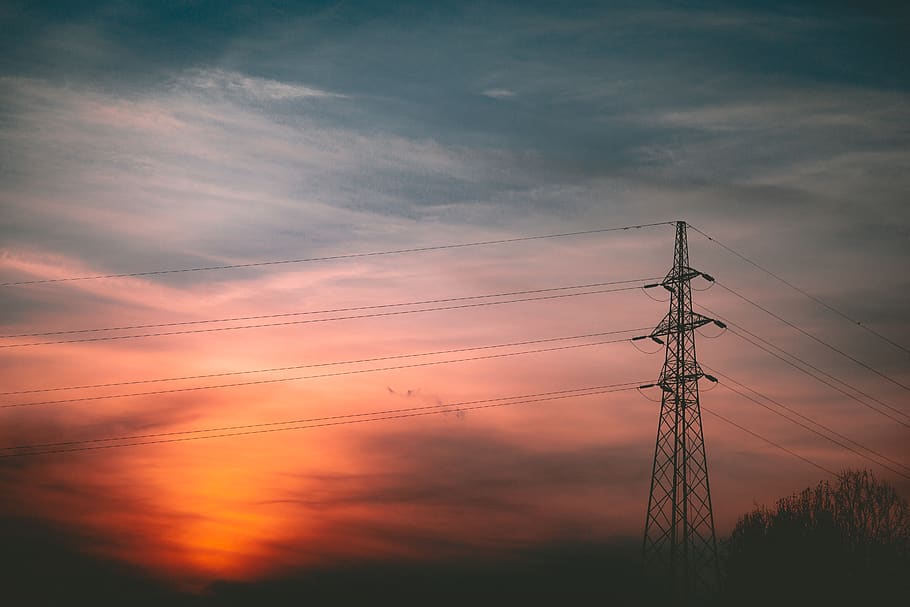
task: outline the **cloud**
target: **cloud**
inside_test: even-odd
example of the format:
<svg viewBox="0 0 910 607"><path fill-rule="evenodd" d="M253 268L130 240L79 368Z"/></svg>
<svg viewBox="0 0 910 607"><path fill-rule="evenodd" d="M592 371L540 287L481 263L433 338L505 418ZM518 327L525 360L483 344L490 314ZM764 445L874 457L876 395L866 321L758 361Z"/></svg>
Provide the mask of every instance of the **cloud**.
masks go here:
<svg viewBox="0 0 910 607"><path fill-rule="evenodd" d="M764 90L759 98L752 97L749 101L732 100L724 104L712 104L651 114L640 115L637 119L644 122L655 121L672 126L718 131L781 131L831 129L839 129L842 135L847 133L879 141L894 134L893 125L907 118L906 114L910 111L901 95L885 91L873 91L848 86L828 87L809 89L799 87L783 88L773 91Z"/></svg>
<svg viewBox="0 0 910 607"><path fill-rule="evenodd" d="M369 467L355 474L300 476L303 490L286 494L282 499L316 510L332 528L353 528L369 524L376 550L396 552L396 546L420 551L411 534L423 535L425 543L447 542L456 553L481 547L496 549L513 545L592 538L605 539L626 533L629 522L627 503L631 496L647 493L645 469L650 465L647 446L614 444L573 448L558 447L534 449L487 429L459 427L446 430L386 431L368 434L358 449L374 454Z"/></svg>
<svg viewBox="0 0 910 607"><path fill-rule="evenodd" d="M489 170L481 158L490 153L448 148L430 139L416 140L389 134L366 134L327 124L303 111L282 125L275 117L209 90L197 91L180 86L147 96L126 98L79 87L60 86L45 81L9 78L2 81L17 117L2 130L5 140L20 143L19 154L9 167L18 179L1 197L17 213L7 215L6 233L20 236L18 246L6 249L12 256L53 254L74 257L74 263L96 265L116 258L125 268L158 265L171 256L170 265L208 265L217 258L280 257L279 250L292 245L299 256L306 253L292 227L298 225L321 226L309 232L306 246L317 247L344 234L350 243L383 225L396 230L400 219L422 205L423 184L408 192L409 184L438 182L440 188L459 187L476 188ZM30 233L40 228L60 233L56 251L36 250ZM215 254L202 243L236 243ZM141 235L157 234L157 245L149 246ZM270 234L269 238L249 237L251 231ZM173 220L179 216L183 228L175 230ZM285 231L284 246L274 239ZM47 167L53 167L54 178L48 178ZM78 182L80 195L70 194Z"/></svg>
<svg viewBox="0 0 910 607"><path fill-rule="evenodd" d="M317 88L262 78L253 77L234 71L220 69L190 70L180 77L179 82L185 86L192 88L196 88L209 92L217 92L222 94L237 95L261 102L314 98L318 99L337 98L344 98L348 96L327 91Z"/></svg>
<svg viewBox="0 0 910 607"><path fill-rule="evenodd" d="M488 97L496 99L506 99L514 97L516 93L513 91L507 89L497 88L493 88L484 90L481 94Z"/></svg>

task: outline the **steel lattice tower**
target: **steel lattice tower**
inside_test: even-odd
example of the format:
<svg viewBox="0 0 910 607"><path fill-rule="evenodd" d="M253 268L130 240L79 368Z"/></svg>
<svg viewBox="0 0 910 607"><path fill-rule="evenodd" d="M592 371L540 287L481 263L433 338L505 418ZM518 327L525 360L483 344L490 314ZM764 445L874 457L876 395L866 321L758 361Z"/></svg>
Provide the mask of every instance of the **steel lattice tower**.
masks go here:
<svg viewBox="0 0 910 607"><path fill-rule="evenodd" d="M691 279L701 276L712 282L711 277L688 266L687 223L677 221L673 267L662 281L649 287L661 286L670 292L669 313L648 337L666 345L665 362L658 382L662 395L643 547L644 562L655 574L665 577L679 596L691 596L712 590L718 582L717 549L700 408L698 382L703 377L717 381L703 372L696 360L695 329L710 323L723 324L692 311Z"/></svg>

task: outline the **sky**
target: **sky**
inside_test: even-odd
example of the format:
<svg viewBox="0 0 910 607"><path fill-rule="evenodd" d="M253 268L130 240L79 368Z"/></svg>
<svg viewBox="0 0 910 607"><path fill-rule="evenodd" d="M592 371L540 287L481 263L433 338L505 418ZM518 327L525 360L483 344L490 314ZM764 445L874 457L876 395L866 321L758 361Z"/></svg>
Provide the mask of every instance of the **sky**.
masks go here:
<svg viewBox="0 0 910 607"><path fill-rule="evenodd" d="M0 8L0 281L8 283L366 253L677 221L690 224L690 264L718 281L693 280L696 304L814 365L822 383L729 332L706 326L698 338L698 360L723 383L703 383L702 404L778 446L705 413L704 429L718 535L727 534L741 514L828 476L781 446L829 470L867 466L908 495L908 428L910 256L910 79L908 10L885 2L574 2L559 6L542 2L12 2ZM17 456L0 458L0 519L41 561L131 572L166 592L213 592L344 567L563 554L641 541L659 409L657 393L632 390L481 409L463 403L597 386L654 382L664 353L653 342L628 342L658 324L667 310L666 293L636 288L666 274L673 260L673 225L655 227L490 245L233 269L15 285L2 287L0 448ZM194 440L30 456L9 447L221 428L439 405L439 414L333 426ZM738 381L892 460L888 471L725 388ZM567 297L341 320L370 313L321 311L620 282L614 285L476 300L490 303L562 293ZM705 238L706 234L854 319L851 323ZM35 336L40 333L168 323L198 323L141 329ZM595 334L607 335L495 348L476 348ZM199 323L215 319L288 314L263 320ZM378 311L454 307L451 303L383 308ZM124 336L200 329L219 330L134 338ZM896 347L855 325L857 321L904 347ZM791 324L771 316L728 290L745 296Z"/></svg>

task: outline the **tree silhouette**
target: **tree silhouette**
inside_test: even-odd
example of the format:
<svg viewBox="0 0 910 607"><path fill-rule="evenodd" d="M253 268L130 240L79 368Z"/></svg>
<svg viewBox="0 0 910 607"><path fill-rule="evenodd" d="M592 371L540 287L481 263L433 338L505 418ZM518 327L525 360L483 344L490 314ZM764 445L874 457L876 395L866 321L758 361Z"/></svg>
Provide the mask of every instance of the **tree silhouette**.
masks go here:
<svg viewBox="0 0 910 607"><path fill-rule="evenodd" d="M726 585L724 593L728 600L741 605L776 604L854 605L895 598L907 599L910 588L910 505L889 483L877 480L870 471L848 471L839 474L834 483L825 481L778 501L774 509L759 506L740 518L726 544Z"/></svg>

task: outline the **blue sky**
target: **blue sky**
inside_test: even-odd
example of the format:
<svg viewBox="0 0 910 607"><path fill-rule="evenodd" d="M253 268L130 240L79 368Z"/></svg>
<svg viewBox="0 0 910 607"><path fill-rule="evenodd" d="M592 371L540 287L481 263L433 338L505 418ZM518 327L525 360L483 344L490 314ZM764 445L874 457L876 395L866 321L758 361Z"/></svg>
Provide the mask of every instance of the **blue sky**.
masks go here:
<svg viewBox="0 0 910 607"><path fill-rule="evenodd" d="M756 233L784 222L814 232L822 214L827 241L890 232L879 244L883 258L897 253L906 233L894 230L904 219L902 168L906 166L906 109L905 15L897 9L805 4L714 6L704 3L576 3L556 8L547 3L311 3L223 7L218 3L15 4L5 9L3 122L6 138L5 184L8 195L19 184L32 193L116 156L115 164L129 163L101 129L77 141L96 152L59 158L59 146L21 133L54 118L72 125L76 104L85 99L155 104L164 112L225 106L217 142L231 147L248 139L299 137L338 162L331 178L276 156L268 177L253 164L242 170L185 153L178 164L200 167L199 179L247 189L265 179L282 194L361 214L432 224L514 226L514 215L548 224L679 217L722 225L747 219ZM168 171L173 155L133 146L127 154L138 163L157 153ZM106 195L131 199L148 208L127 185ZM397 143L393 158L372 162L391 140ZM111 167L137 180L134 166ZM268 83L291 87L280 93Z"/></svg>
<svg viewBox="0 0 910 607"><path fill-rule="evenodd" d="M94 97L126 103L156 102L166 112L178 102L201 107L227 104L237 119L215 125L233 146L247 138L303 136L323 152L330 147L341 165L333 179L291 166L266 178L291 197L311 196L332 207L423 222L509 225L512 211L547 223L653 217L723 222L748 218L758 231L779 221L815 224L820 213L838 237L860 236L895 225L894 216L903 217L901 169L906 164L906 109L905 14L886 5L858 9L849 4L769 4L649 3L457 3L256 3L225 8L219 3L55 3L6 7L3 113L7 137L14 138L18 128L54 117L67 122L80 99ZM117 155L98 131L84 144L100 146L96 155L57 159L38 137L7 147L6 187L57 180L28 153L56 158L56 170L79 172L106 152ZM209 181L257 183L255 165L242 172L188 155L181 164L198 162ZM375 151L394 139L401 147L394 160L373 163ZM47 88L39 92L21 90L36 81ZM142 161L155 151L131 150ZM891 234L893 254L903 234ZM297 89L269 90L270 82ZM135 191L114 192L134 199Z"/></svg>

